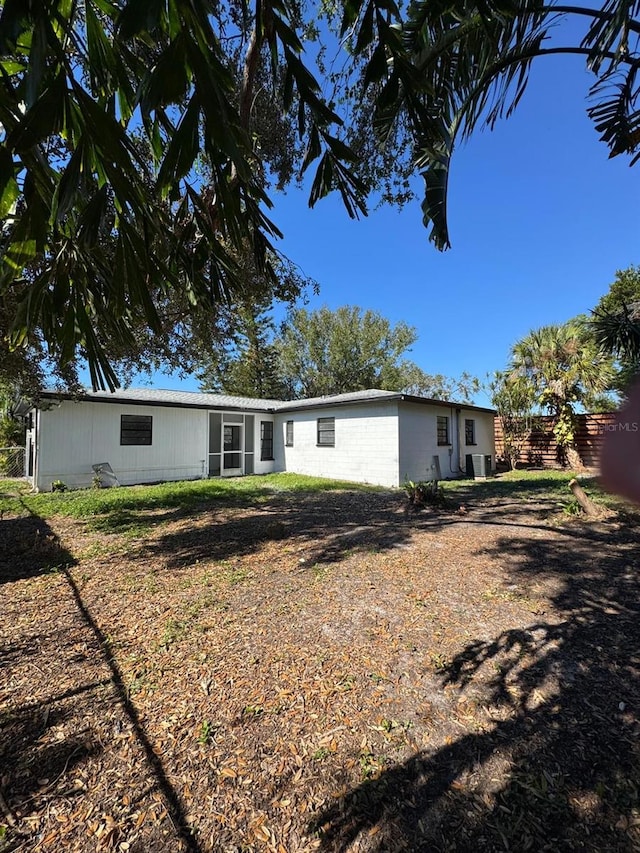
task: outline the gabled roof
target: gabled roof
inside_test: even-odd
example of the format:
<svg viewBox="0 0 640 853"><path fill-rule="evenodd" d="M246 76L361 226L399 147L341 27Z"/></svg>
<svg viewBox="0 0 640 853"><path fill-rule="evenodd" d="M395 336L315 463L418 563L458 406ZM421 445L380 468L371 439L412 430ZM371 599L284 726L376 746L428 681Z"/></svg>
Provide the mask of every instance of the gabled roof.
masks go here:
<svg viewBox="0 0 640 853"><path fill-rule="evenodd" d="M97 391L85 391L77 395L63 394L53 391L45 391L42 396L47 399L71 399L81 401L116 403L207 409L224 409L240 411L277 412L286 412L314 408L340 406L373 402L399 401L486 412L494 414L494 410L463 403L439 400L396 392L377 389L369 389L340 394L289 401L243 397L203 392L190 392L145 388L140 389L120 389L115 392Z"/></svg>

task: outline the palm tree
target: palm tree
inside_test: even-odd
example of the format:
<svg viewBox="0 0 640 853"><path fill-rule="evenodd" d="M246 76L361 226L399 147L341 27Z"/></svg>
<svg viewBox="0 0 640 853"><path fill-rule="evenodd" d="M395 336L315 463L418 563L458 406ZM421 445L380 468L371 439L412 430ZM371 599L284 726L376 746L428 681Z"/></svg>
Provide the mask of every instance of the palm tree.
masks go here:
<svg viewBox="0 0 640 853"><path fill-rule="evenodd" d="M310 205L337 189L350 216L365 214L368 183L385 188L387 171L398 180L400 199L411 195L407 174L418 169L425 181L424 219L438 248L448 247L447 190L450 163L456 144L481 126L509 115L523 94L532 62L552 53L582 56L595 76L588 111L612 155L628 153L635 159L640 145L639 66L640 7L635 0L604 0L602 9L522 0L417 0L403 5L392 0L350 0L333 4L302 4L294 0L263 0L238 4L233 0L170 0L146 4L139 0L14 2L0 3L0 298L15 306L2 333L15 348L38 336L63 369L78 355L88 361L94 387L114 387L117 381L103 340L131 347L142 322L154 336L164 332L159 310L174 292L202 316L241 292L241 273L232 255L248 243L259 267L276 286L272 243L280 233L269 217L271 177L281 186L312 169ZM347 57L342 73L328 57L333 45L307 47L311 36L335 25ZM573 27L564 43L561 18L584 21L584 37L576 42ZM387 157L373 169L379 151Z"/></svg>
<svg viewBox="0 0 640 853"><path fill-rule="evenodd" d="M615 375L612 359L599 347L584 320L579 319L563 324L549 325L531 332L512 348L510 371L511 375L529 383L534 393L537 404L555 417L554 433L558 447L574 469L583 467L575 442L574 430L575 408L576 404L586 404L597 395L608 389Z"/></svg>
<svg viewBox="0 0 640 853"><path fill-rule="evenodd" d="M639 372L640 366L640 302L635 301L629 305L623 305L620 310L612 312L596 309L591 323L596 340L604 350L611 353L621 363L617 386L625 392Z"/></svg>
<svg viewBox="0 0 640 853"><path fill-rule="evenodd" d="M631 0L608 0L601 9L530 0L515 0L507 4L490 0L454 0L446 5L432 0L417 0L409 5L404 22L387 36L387 65L371 62L368 76L377 83L376 72L382 83L374 124L381 142L390 137L400 121L410 128L415 148L415 166L424 178L425 192L423 206L424 224L431 228L430 239L441 249L450 245L447 221L447 193L450 165L455 146L484 125L492 128L499 119L511 115L525 91L532 62L544 56L566 54L584 58L595 79L589 91L588 113L612 155L631 154L633 165L640 156L640 111L638 107L639 89L636 83L640 59L640 7ZM576 25L584 24L582 39L576 40ZM558 25L570 20L571 25L565 29Z"/></svg>

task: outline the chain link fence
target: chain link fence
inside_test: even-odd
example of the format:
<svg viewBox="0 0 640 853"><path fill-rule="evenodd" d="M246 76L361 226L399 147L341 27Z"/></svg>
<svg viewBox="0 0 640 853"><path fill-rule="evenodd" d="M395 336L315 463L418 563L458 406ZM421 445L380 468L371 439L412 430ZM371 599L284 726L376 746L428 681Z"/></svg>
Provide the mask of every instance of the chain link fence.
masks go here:
<svg viewBox="0 0 640 853"><path fill-rule="evenodd" d="M19 479L25 476L25 447L0 447L0 479Z"/></svg>

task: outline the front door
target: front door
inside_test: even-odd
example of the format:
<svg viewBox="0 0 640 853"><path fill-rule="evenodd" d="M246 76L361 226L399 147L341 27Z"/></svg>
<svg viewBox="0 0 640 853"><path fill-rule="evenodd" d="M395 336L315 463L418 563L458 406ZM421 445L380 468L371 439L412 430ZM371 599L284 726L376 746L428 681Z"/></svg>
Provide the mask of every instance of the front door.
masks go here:
<svg viewBox="0 0 640 853"><path fill-rule="evenodd" d="M243 428L241 424L223 424L223 457L222 476L237 476L242 475L243 471L242 464L242 436Z"/></svg>

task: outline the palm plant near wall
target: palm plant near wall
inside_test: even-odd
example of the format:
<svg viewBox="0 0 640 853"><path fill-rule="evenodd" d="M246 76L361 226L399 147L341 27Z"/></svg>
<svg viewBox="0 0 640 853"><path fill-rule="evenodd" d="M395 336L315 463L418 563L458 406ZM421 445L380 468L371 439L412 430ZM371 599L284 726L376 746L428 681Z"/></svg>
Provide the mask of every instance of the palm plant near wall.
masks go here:
<svg viewBox="0 0 640 853"><path fill-rule="evenodd" d="M563 324L549 325L533 331L513 346L510 369L512 376L529 384L535 396L536 403L555 417L554 433L558 447L574 470L583 467L575 442L575 410L577 405L584 404L589 405L589 401L609 388L614 378L615 373L611 357L604 353L590 332L586 323L579 319Z"/></svg>

